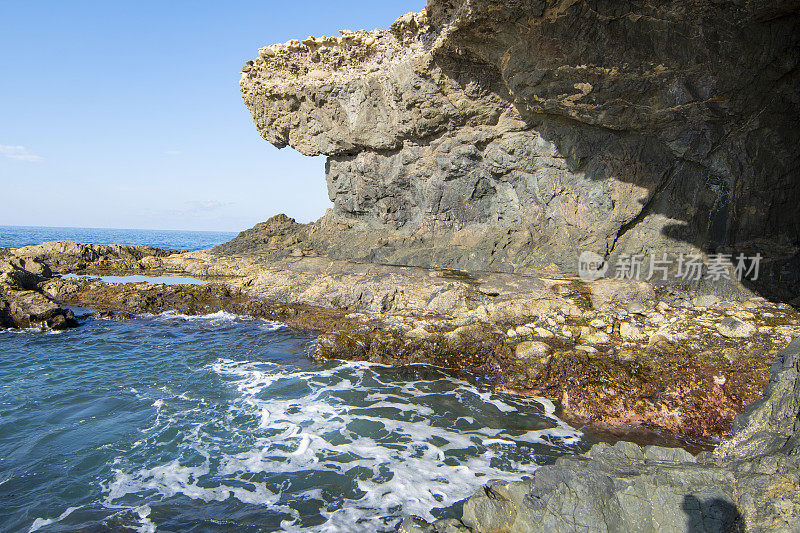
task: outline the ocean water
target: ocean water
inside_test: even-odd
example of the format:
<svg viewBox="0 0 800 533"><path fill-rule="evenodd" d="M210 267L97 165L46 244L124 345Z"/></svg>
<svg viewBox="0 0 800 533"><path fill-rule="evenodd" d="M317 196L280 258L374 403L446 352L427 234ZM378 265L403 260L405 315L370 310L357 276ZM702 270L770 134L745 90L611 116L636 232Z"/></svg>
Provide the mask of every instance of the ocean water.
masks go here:
<svg viewBox="0 0 800 533"><path fill-rule="evenodd" d="M432 519L454 515L461 501L491 479L520 479L565 453L585 451L592 442L556 417L554 405L545 399L522 399L496 395L482 379L428 367L393 368L354 362L313 362L307 357L315 336L277 323L220 313L195 318L171 313L141 316L123 322L94 319L87 310L76 309L80 327L61 332L0 330L0 531L266 532L277 531L364 532L393 531L405 513ZM24 229L0 227L0 246L13 246L64 239L88 242L122 242L183 249L206 248L231 236L199 237L196 232L138 232L127 230Z"/></svg>
<svg viewBox="0 0 800 533"><path fill-rule="evenodd" d="M167 313L120 322L83 317L79 328L57 333L33 331L0 331L0 531L199 531L222 532L291 531L371 532L393 530L404 512L432 518L452 515L454 506L490 479L519 479L562 454L586 449L581 434L556 418L549 401L495 396L481 380L428 367L394 368L355 362L312 362L307 356L314 336L276 323L219 313L199 318Z"/></svg>
<svg viewBox="0 0 800 533"><path fill-rule="evenodd" d="M0 226L0 247L12 248L54 241L68 240L80 243L93 244L110 244L143 245L172 250L199 250L209 248L231 240L238 233L230 232L188 231L170 230L151 230L92 228L10 226Z"/></svg>

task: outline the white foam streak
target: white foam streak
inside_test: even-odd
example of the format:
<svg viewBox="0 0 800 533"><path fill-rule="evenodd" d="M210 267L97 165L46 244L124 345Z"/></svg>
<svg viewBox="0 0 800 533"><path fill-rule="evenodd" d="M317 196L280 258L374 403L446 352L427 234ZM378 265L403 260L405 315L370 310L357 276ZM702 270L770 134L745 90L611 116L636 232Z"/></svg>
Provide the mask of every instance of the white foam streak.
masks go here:
<svg viewBox="0 0 800 533"><path fill-rule="evenodd" d="M158 314L145 314L141 316L152 318L166 320L201 321L209 322L212 325L219 325L224 323L241 322L258 322L262 328L268 331L274 331L286 327L284 323L259 319L245 315L239 315L223 311L218 311L213 313L202 315L186 315L173 310L169 310Z"/></svg>
<svg viewBox="0 0 800 533"><path fill-rule="evenodd" d="M37 518L35 519L28 532L31 533L40 529L45 526L55 523L59 522L64 519L76 510L80 508L80 506L67 508L63 513L56 518L49 519Z"/></svg>
<svg viewBox="0 0 800 533"><path fill-rule="evenodd" d="M281 526L287 531L299 530L299 514L290 504L305 498L320 502L320 513L328 521L314 530L335 532L374 531L394 527L402 514L414 514L432 521L431 509L447 507L467 497L490 479L516 479L539 468L528 453L506 454L520 443L577 443L581 434L554 417L552 402L540 402L555 428L513 432L479 425L472 416L444 417L437 410L442 398L458 398L460 405L476 405L482 416L504 417L519 410L515 406L466 382L439 379L400 383L381 381L380 369L365 363L344 363L323 370L303 371L273 363L220 359L209 367L238 398L228 405L224 431L233 436L245 431L248 445L237 452L224 452L225 443L210 437L199 423L181 437L187 456L203 457L190 464L178 460L128 473L119 467L107 489L108 504L131 494L153 491L165 498L179 494L207 502L233 498L290 515ZM265 473L323 480L345 486L350 484L357 495L341 503L319 488L289 494L287 502L281 494L267 489L266 481L257 481ZM168 400L156 400L157 422L147 430L155 435L176 423L163 412ZM245 430L231 420L251 420ZM237 479L236 485L225 484L228 479ZM437 388L451 392L445 397Z"/></svg>

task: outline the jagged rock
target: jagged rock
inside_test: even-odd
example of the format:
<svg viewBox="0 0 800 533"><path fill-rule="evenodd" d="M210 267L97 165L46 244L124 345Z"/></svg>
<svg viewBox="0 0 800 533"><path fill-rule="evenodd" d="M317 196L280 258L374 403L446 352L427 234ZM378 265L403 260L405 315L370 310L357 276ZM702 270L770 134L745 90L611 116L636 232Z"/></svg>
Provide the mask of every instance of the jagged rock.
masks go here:
<svg viewBox="0 0 800 533"><path fill-rule="evenodd" d="M613 265L625 254L720 252L763 255L758 286L784 298L795 297L798 277L796 265L800 231L798 159L800 132L791 123L799 113L797 3L765 0L634 2L456 0L430 0L423 12L402 17L388 29L268 46L244 67L240 85L260 134L277 147L290 146L308 155L327 154L326 177L333 210L301 232L307 246L333 257L409 265L516 271L553 264L572 272L581 250L593 251ZM731 284L724 280L700 283L715 294Z"/></svg>
<svg viewBox="0 0 800 533"><path fill-rule="evenodd" d="M62 309L51 297L43 293L39 285L52 275L47 265L32 259L26 259L3 251L0 255L0 328L24 328L44 326L54 329L62 329L75 324L74 317L71 311Z"/></svg>
<svg viewBox="0 0 800 533"><path fill-rule="evenodd" d="M145 246L79 244L71 241L56 241L14 249L14 254L23 259L33 260L37 264L42 264L61 273L83 271L89 264L95 272L105 270L118 272L142 270L143 266L140 261L147 258L164 258L176 252Z"/></svg>

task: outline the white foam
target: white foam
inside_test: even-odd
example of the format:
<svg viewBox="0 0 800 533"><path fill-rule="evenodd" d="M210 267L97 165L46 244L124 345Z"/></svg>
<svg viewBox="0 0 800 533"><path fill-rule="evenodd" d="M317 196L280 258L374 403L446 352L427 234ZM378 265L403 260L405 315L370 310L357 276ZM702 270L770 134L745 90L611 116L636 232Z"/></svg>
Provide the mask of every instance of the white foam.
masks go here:
<svg viewBox="0 0 800 533"><path fill-rule="evenodd" d="M36 518L27 533L31 533L45 526L55 523L59 522L64 519L68 516L73 512L82 506L77 506L75 507L69 507L62 513L58 517L49 519L40 518Z"/></svg>
<svg viewBox="0 0 800 533"><path fill-rule="evenodd" d="M173 310L169 310L155 315L149 315L157 318L189 320L225 320L229 321L244 320L246 321L253 320L253 318L245 315L238 315L224 311L219 311L203 315L186 315Z"/></svg>
<svg viewBox="0 0 800 533"><path fill-rule="evenodd" d="M181 449L195 460L177 459L160 465L127 469L118 463L112 481L105 487L108 506L127 495L154 492L164 499L179 494L202 501L225 501L228 497L290 515L281 525L285 531L299 530L299 514L290 504L303 497L322 501L319 512L328 521L316 531L331 532L372 531L394 527L402 514L414 514L432 521L431 509L447 507L471 495L490 479L515 480L538 469L534 456L517 451L517 443L571 446L580 440L580 433L554 417L552 402L539 401L540 409L556 428L511 432L498 428L480 427L473 416L442 416L433 406L448 396L497 417L522 416L512 399L502 399L463 380L425 379L409 382L381 381L381 369L370 363L348 362L309 372L273 363L219 359L207 368L221 378L225 387L239 395L227 407L227 414L213 423L224 424L224 432L248 444L237 451L229 451L230 442L206 431L203 423L193 422L181 435ZM355 467L362 472L352 482L364 495L338 505L338 500L317 489L287 496L267 488L266 482L254 482L260 473L312 476L342 476ZM186 427L191 413L205 413L200 407L180 411L175 404L167 415L166 410L177 396L156 399L157 421L144 431L149 435L134 446L141 448L157 446L159 434L176 425ZM282 392L288 384L293 391L287 395ZM442 397L439 389L452 392Z"/></svg>
<svg viewBox="0 0 800 533"><path fill-rule="evenodd" d="M169 310L158 314L142 314L143 317L167 320L200 321L205 321L212 324L217 324L237 322L257 322L261 328L269 331L273 331L287 327L284 323L260 319L246 315L240 315L223 311L219 311L212 313L201 315L191 315L183 314L173 310Z"/></svg>
<svg viewBox="0 0 800 533"><path fill-rule="evenodd" d="M46 326L42 326L40 327L18 328L10 328L0 329L0 334L40 334L55 335L62 334L65 330L54 330Z"/></svg>
<svg viewBox="0 0 800 533"><path fill-rule="evenodd" d="M150 519L151 509L149 505L143 505L133 510L139 518L140 525L136 527L136 531L140 533L156 533L156 526Z"/></svg>

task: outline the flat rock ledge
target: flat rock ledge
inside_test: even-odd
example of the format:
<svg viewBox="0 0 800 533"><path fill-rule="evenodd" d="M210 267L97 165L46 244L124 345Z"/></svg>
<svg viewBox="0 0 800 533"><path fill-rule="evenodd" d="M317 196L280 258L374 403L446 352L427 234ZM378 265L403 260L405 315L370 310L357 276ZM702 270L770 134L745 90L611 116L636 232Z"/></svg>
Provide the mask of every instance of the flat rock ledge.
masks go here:
<svg viewBox="0 0 800 533"><path fill-rule="evenodd" d="M320 332L311 357L365 360L387 364L431 364L494 376L497 391L544 396L561 402L561 416L584 429L658 428L677 435L706 441L730 434L714 451L693 456L684 449L637 445L627 442L595 445L585 456L567 456L539 469L531 479L514 483L491 483L464 504L462 517L428 524L412 516L404 521L401 532L658 531L800 531L800 440L800 380L798 374L800 320L793 308L756 297L736 302L628 280L601 279L588 284L553 270L527 275L389 266L343 261L301 253L278 258L249 253L222 255L206 251L180 253L57 243L4 251L10 265L2 280L33 290L54 303L97 307L99 318L125 318L127 313L174 311L198 315L221 310L282 321L294 327ZM62 273L178 275L200 277L211 282L203 286L137 283L107 284L96 278L58 278L49 269Z"/></svg>
<svg viewBox="0 0 800 533"><path fill-rule="evenodd" d="M436 533L466 531L486 533L547 532L647 532L651 531L702 532L752 531L757 532L800 532L800 339L796 339L779 353L772 367L770 380L762 399L752 404L737 418L734 434L714 451L693 456L684 450L651 446L640 447L632 443L596 444L585 456L562 456L552 465L542 467L527 481L490 483L464 503L461 520L450 519L428 524L415 517L406 518L399 530L405 533Z"/></svg>

